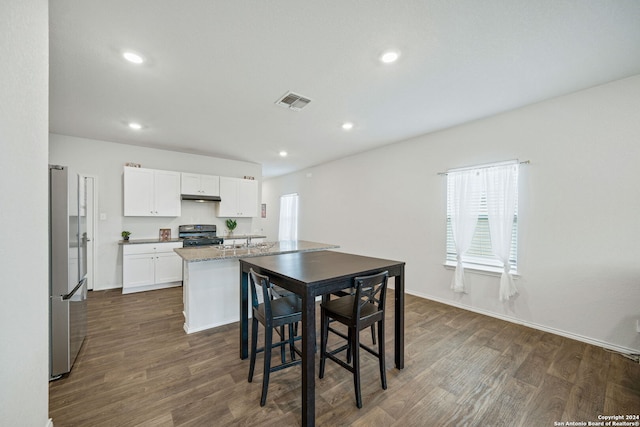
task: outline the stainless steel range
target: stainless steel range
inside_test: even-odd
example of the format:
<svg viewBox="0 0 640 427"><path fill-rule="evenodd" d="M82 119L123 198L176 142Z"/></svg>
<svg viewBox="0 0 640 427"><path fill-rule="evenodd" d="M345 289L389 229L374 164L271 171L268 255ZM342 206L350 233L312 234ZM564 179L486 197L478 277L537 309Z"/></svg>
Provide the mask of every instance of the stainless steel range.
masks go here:
<svg viewBox="0 0 640 427"><path fill-rule="evenodd" d="M211 225L194 224L190 225L179 225L179 237L183 239L183 247L189 247L206 246L223 244L224 239L216 236L216 225Z"/></svg>

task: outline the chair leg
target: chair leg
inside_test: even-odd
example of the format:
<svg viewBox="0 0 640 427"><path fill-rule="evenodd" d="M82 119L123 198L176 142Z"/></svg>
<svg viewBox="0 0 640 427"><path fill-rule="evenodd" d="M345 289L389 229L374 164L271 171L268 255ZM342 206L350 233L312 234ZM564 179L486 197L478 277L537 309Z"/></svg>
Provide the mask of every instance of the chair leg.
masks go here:
<svg viewBox="0 0 640 427"><path fill-rule="evenodd" d="M286 350L285 345L281 345L280 347L281 353L281 362L284 363L286 362ZM280 341L284 341L285 339L285 329L284 325L280 327Z"/></svg>
<svg viewBox="0 0 640 427"><path fill-rule="evenodd" d="M256 357L257 342L258 334L258 321L254 316L252 323L251 349L250 360L250 366L248 378L248 382L252 382L254 372Z"/></svg>
<svg viewBox="0 0 640 427"><path fill-rule="evenodd" d="M269 379L271 359L272 339L273 331L273 327L265 327L265 335L264 358L264 368L263 379L262 392L260 406L265 406L266 401Z"/></svg>
<svg viewBox="0 0 640 427"><path fill-rule="evenodd" d="M375 323L371 325L371 333L372 341L373 345L376 345L376 338Z"/></svg>
<svg viewBox="0 0 640 427"><path fill-rule="evenodd" d="M378 347L379 359L380 371L382 387L385 391L387 389L387 385L385 363L385 353L384 330L384 319L379 322L378 331L378 340L379 344Z"/></svg>
<svg viewBox="0 0 640 427"><path fill-rule="evenodd" d="M289 345L291 360L295 360L294 341L295 336L294 333L294 324L292 323L288 325L289 333Z"/></svg>
<svg viewBox="0 0 640 427"><path fill-rule="evenodd" d="M346 353L346 362L347 364L351 364L352 356L352 331L350 327L348 330L348 334L347 345L348 345Z"/></svg>
<svg viewBox="0 0 640 427"><path fill-rule="evenodd" d="M319 378L322 379L325 371L326 359L325 355L327 346L328 334L329 319L323 311L321 311L321 342L320 357Z"/></svg>
<svg viewBox="0 0 640 427"><path fill-rule="evenodd" d="M360 375L359 350L359 335L358 331L353 331L350 327L349 332L350 337L351 335L351 343L353 363L354 386L355 390L356 398L356 404L358 408L362 408L361 386Z"/></svg>

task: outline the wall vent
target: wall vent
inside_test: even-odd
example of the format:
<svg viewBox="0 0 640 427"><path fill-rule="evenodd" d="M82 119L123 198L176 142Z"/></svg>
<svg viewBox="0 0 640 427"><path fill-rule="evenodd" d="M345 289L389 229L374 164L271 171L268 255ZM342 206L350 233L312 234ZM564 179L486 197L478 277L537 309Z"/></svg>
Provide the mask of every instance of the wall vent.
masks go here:
<svg viewBox="0 0 640 427"><path fill-rule="evenodd" d="M277 100L274 104L288 108L295 111L299 111L311 102L311 100L303 96L296 94L292 92L288 92Z"/></svg>

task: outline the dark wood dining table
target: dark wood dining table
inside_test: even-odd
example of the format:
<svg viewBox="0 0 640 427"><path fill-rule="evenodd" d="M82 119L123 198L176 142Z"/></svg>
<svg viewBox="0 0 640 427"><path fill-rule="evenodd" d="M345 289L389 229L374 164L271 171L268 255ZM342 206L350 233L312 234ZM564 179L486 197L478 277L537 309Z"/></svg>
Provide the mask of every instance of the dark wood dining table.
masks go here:
<svg viewBox="0 0 640 427"><path fill-rule="evenodd" d="M315 251L263 256L240 259L240 357L245 360L248 356L249 342L249 310L248 306L249 286L248 274L251 269L260 274L269 276L271 282L295 293L302 298L302 426L315 426L315 388L316 296L327 297L332 292L347 288L352 285L354 277L388 271L390 277L394 277L394 352L395 368L404 369L404 262L390 260L333 251Z"/></svg>

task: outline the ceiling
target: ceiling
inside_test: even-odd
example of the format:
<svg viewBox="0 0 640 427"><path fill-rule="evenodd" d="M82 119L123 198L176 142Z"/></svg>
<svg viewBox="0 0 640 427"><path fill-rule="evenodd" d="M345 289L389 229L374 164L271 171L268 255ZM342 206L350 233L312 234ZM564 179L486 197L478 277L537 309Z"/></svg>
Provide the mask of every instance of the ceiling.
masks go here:
<svg viewBox="0 0 640 427"><path fill-rule="evenodd" d="M50 132L61 134L252 162L262 164L264 177L277 176L392 143L640 73L640 0L404 0L400 1L380 0L51 0L50 6ZM290 90L312 100L303 110L294 111L274 104L276 100ZM121 57L128 48L146 57L144 64L133 65ZM394 64L383 64L378 57L389 48L401 52ZM127 127L131 120L144 126L136 131ZM355 124L348 132L340 127L345 120ZM288 151L288 157L279 157L280 150Z"/></svg>

